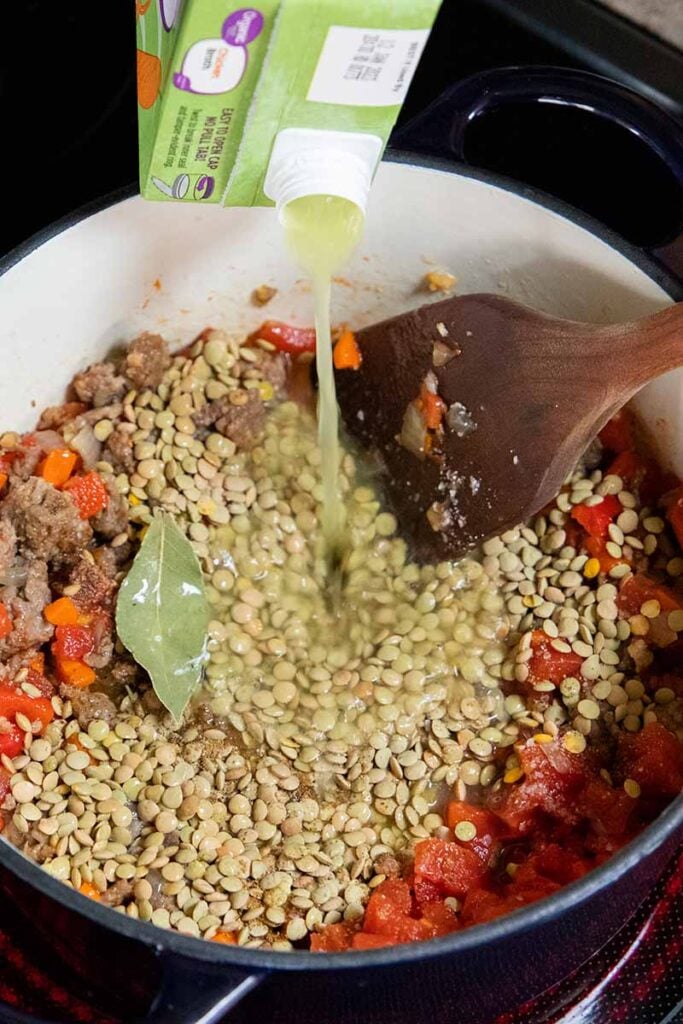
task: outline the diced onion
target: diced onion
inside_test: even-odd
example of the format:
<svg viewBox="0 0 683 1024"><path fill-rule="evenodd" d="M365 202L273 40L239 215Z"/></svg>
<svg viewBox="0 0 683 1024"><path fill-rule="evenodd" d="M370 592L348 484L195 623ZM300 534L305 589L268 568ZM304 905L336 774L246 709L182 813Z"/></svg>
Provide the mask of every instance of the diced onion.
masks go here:
<svg viewBox="0 0 683 1024"><path fill-rule="evenodd" d="M99 460L101 453L101 444L96 438L91 426L85 425L78 432L70 442L70 447L80 455L86 469L92 469Z"/></svg>
<svg viewBox="0 0 683 1024"><path fill-rule="evenodd" d="M456 353L451 347L440 341L436 341L433 346L433 350L432 361L434 366L438 368L443 366L453 359Z"/></svg>
<svg viewBox="0 0 683 1024"><path fill-rule="evenodd" d="M34 433L34 436L37 444L42 451L48 453L56 449L65 448L64 438L57 432L53 430L41 430Z"/></svg>
<svg viewBox="0 0 683 1024"><path fill-rule="evenodd" d="M13 566L0 576L0 586L6 587L7 586L13 587L22 586L26 581L28 574L28 569L24 566Z"/></svg>
<svg viewBox="0 0 683 1024"><path fill-rule="evenodd" d="M400 434L398 440L401 445L420 458L424 458L425 450L426 429L420 411L412 401L407 407L404 415Z"/></svg>
<svg viewBox="0 0 683 1024"><path fill-rule="evenodd" d="M468 409L460 402L455 401L449 408L446 415L446 419L449 427L458 437L462 438L473 432L477 426L472 417Z"/></svg>
<svg viewBox="0 0 683 1024"><path fill-rule="evenodd" d="M431 369L426 375L423 382L426 389L428 391L432 394L436 395L438 391L438 379Z"/></svg>

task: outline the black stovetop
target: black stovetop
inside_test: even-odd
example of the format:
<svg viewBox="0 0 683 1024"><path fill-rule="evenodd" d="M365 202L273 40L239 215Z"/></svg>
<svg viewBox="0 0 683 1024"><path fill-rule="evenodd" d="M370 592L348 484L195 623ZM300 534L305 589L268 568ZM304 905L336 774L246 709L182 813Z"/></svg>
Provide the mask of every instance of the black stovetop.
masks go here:
<svg viewBox="0 0 683 1024"><path fill-rule="evenodd" d="M137 180L134 16L132 3L65 4L47 0L23 0L3 15L3 48L0 57L0 123L4 143L0 168L0 187L6 202L0 222L0 256L44 226L90 201ZM445 0L398 125L404 125L452 83L486 69L515 64L563 66L607 74L657 103L676 118L683 118L683 61L681 54L589 0ZM579 974L510 1016L507 1024L680 1024L683 1020L683 864L677 865L633 922ZM28 1020L20 1011L57 1021L100 1021L111 1016L92 993L75 995L61 966L32 945L31 936L9 927L8 909L0 903L0 1021ZM519 139L530 126L492 121L492 135L478 137L471 161L502 173L525 175L524 164L512 160ZM597 157L619 161L619 151L608 155L600 127L578 133L576 162ZM612 213L593 195L573 200L608 222ZM645 177L637 182L639 203L652 201L654 215L658 198ZM562 193L562 183L554 179L546 186Z"/></svg>
<svg viewBox="0 0 683 1024"><path fill-rule="evenodd" d="M0 190L6 201L0 224L0 255L46 225L90 201L137 180L134 13L130 3L67 4L46 0L23 0L3 14L3 47L0 56L0 127L4 141L0 170ZM484 69L514 64L548 64L597 71L634 87L676 115L683 117L683 58L672 47L644 33L591 0L445 0L398 123L402 125L453 82ZM515 147L517 126L497 124L493 128L495 144L483 142L473 160L505 174L524 170L511 164L509 154ZM599 143L600 132L578 141L577 164ZM639 204L653 191L646 180L639 182Z"/></svg>

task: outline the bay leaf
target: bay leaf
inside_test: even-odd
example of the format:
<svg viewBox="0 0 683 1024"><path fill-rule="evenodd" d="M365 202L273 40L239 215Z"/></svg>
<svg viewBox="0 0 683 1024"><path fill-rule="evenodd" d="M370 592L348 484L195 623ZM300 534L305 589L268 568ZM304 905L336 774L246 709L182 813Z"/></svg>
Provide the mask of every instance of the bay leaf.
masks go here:
<svg viewBox="0 0 683 1024"><path fill-rule="evenodd" d="M207 653L207 633L210 613L200 564L190 542L169 513L157 513L149 527L128 574L119 589L116 611L116 624L119 638L134 658L148 673L159 700L178 721L201 680Z"/></svg>

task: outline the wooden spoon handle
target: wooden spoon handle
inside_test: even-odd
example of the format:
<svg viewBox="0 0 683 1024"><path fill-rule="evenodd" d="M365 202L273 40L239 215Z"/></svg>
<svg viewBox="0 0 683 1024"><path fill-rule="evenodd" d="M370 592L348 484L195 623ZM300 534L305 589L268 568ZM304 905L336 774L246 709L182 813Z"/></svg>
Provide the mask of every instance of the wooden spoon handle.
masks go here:
<svg viewBox="0 0 683 1024"><path fill-rule="evenodd" d="M625 332L620 342L615 336L615 347L613 353L624 383L631 386L635 390L660 375L683 365L683 301L644 319L616 330Z"/></svg>

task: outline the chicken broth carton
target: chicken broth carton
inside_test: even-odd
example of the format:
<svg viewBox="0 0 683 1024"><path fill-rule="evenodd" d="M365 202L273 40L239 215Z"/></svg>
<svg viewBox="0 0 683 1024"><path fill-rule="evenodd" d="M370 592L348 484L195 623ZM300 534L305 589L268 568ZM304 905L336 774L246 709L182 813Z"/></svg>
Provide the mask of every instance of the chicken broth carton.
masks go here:
<svg viewBox="0 0 683 1024"><path fill-rule="evenodd" d="M273 205L266 180L275 143L284 131L278 153L291 166L299 149L326 147L328 162L345 151L366 164L371 178L401 107L439 6L439 0L260 0L257 8L216 0L136 0L140 178L141 194L148 200L216 203L228 206Z"/></svg>

